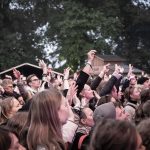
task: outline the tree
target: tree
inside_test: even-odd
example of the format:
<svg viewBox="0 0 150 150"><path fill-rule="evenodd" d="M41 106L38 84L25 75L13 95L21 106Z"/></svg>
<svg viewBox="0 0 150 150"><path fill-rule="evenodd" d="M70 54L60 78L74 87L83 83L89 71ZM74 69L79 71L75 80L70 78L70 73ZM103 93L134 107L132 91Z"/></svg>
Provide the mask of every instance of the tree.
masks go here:
<svg viewBox="0 0 150 150"><path fill-rule="evenodd" d="M25 1L21 1L21 3L18 3L18 1L12 0L4 0L6 1L1 1L0 6L0 34L0 64L1 70L8 69L6 68L11 67L17 65L21 63L28 62L35 63L35 56L40 57L38 58L44 57L44 53L42 50L42 46L38 45L40 43L41 37L37 35L36 35L35 31L43 22L41 21L37 23L36 24L35 14L33 11L32 6L28 1L28 3Z"/></svg>
<svg viewBox="0 0 150 150"><path fill-rule="evenodd" d="M58 46L57 50L53 53L50 54L53 55L59 54L59 59L62 60L66 59L67 60L66 64L70 66L75 70L79 67L81 67L84 63L85 57L86 52L90 49L95 49L100 53L104 53L108 54L113 53L111 49L116 40L119 36L121 27L122 26L119 19L116 16L117 12L113 10L117 10L117 7L113 0L105 2L106 9L110 9L110 12L106 14L104 12L104 7L99 6L102 3L97 1L96 5L91 1L86 1L70 0L66 0L59 4L62 6L61 10L57 14L56 18L58 18L57 20L53 21L53 26L50 26L51 30L48 31L51 36L51 31L56 31L55 34L57 35L55 40L56 40L59 46ZM106 40L110 41L111 42L106 42Z"/></svg>
<svg viewBox="0 0 150 150"><path fill-rule="evenodd" d="M18 64L24 62L28 62L35 63L35 57L47 59L55 69L57 61L58 62L64 61L65 62L61 69L69 65L74 71L82 66L86 57L85 53L91 49L96 49L97 53L106 54L117 54L126 58L136 66L149 71L150 65L149 59L150 51L149 38L150 26L150 19L149 7L144 5L141 3L134 3L140 1L134 0L58 0L21 0L23 1L15 0L4 0L0 2L0 27L1 31L0 38L0 62L1 70ZM51 52L47 52L43 51L45 44L51 44L55 47L55 51Z"/></svg>
<svg viewBox="0 0 150 150"><path fill-rule="evenodd" d="M149 20L150 14L150 10L146 4L146 6L142 3L137 3L137 5L133 5L132 3L127 3L120 6L121 10L121 16L124 20L123 19L124 29L122 35L123 38L118 47L118 54L125 57L129 60L129 62L133 64L134 66L144 70L148 72L150 72L150 64L149 60L150 56L150 42L149 44L150 38L150 18Z"/></svg>

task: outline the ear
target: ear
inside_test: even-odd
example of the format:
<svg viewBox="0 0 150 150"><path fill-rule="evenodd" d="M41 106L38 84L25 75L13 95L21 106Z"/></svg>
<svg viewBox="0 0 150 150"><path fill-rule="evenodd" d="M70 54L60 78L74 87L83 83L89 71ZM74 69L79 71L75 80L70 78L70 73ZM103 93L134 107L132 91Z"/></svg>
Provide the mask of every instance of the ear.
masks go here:
<svg viewBox="0 0 150 150"><path fill-rule="evenodd" d="M30 86L33 84L30 82L27 84Z"/></svg>
<svg viewBox="0 0 150 150"><path fill-rule="evenodd" d="M81 123L85 125L86 124L86 120L85 119L81 119Z"/></svg>
<svg viewBox="0 0 150 150"><path fill-rule="evenodd" d="M83 98L85 95L85 94L83 89L80 93L80 94Z"/></svg>

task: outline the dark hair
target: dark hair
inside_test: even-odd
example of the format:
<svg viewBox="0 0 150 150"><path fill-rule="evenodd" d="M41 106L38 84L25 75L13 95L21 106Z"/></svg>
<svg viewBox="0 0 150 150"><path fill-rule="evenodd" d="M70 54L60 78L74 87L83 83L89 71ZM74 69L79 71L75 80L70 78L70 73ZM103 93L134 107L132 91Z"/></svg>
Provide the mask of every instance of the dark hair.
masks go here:
<svg viewBox="0 0 150 150"><path fill-rule="evenodd" d="M150 100L150 89L144 89L146 90L142 90L141 93L141 103L143 103L147 101L148 100Z"/></svg>
<svg viewBox="0 0 150 150"><path fill-rule="evenodd" d="M85 108L83 108L82 110L81 108L80 115L80 119L86 119L87 117L84 111Z"/></svg>
<svg viewBox="0 0 150 150"><path fill-rule="evenodd" d="M11 144L11 138L9 134L10 132L7 130L1 127L0 128L0 150L8 150L10 148Z"/></svg>
<svg viewBox="0 0 150 150"><path fill-rule="evenodd" d="M93 132L92 138L91 141L89 150L136 150L137 146L137 132L134 126L129 122L124 121L116 120L105 119L105 120L100 121L97 125Z"/></svg>
<svg viewBox="0 0 150 150"><path fill-rule="evenodd" d="M131 97L130 96L133 92L135 88L133 85L133 87L131 86L129 87L125 90L125 91L124 95L127 100L130 100Z"/></svg>
<svg viewBox="0 0 150 150"><path fill-rule="evenodd" d="M135 116L135 123L138 124L143 120L150 117L150 100L149 100L144 103L140 104L140 105L136 111Z"/></svg>
<svg viewBox="0 0 150 150"><path fill-rule="evenodd" d="M111 95L104 95L106 96L102 96L99 100L97 106L101 105L105 103L107 103L111 101Z"/></svg>
<svg viewBox="0 0 150 150"><path fill-rule="evenodd" d="M141 121L137 127L137 129L139 132L142 138L143 144L146 148L146 150L150 150L150 119L145 119L147 120L143 120L142 123Z"/></svg>
<svg viewBox="0 0 150 150"><path fill-rule="evenodd" d="M7 121L7 125L6 126L17 135L18 138L20 135L20 133L23 128L24 124L27 120L28 114L28 112L17 112L14 116Z"/></svg>
<svg viewBox="0 0 150 150"><path fill-rule="evenodd" d="M32 74L28 76L26 82L27 80L27 84L28 86L31 81L31 78L37 75L34 74Z"/></svg>

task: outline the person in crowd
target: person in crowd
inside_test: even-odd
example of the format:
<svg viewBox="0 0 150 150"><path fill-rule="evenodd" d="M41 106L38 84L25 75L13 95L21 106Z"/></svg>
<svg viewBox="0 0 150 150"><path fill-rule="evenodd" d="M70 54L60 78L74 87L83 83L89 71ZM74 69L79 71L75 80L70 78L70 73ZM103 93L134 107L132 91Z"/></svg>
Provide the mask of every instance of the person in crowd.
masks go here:
<svg viewBox="0 0 150 150"><path fill-rule="evenodd" d="M6 127L10 129L11 131L17 135L17 137L20 137L20 133L22 130L26 121L27 121L28 113L29 112L18 112L12 116L7 122Z"/></svg>
<svg viewBox="0 0 150 150"><path fill-rule="evenodd" d="M80 119L78 127L76 132L75 137L73 141L72 148L72 150L76 150L80 149L85 150L87 147L87 143L89 143L89 134L91 130L91 129L94 125L93 115L93 111L90 108L86 107L82 109L80 113Z"/></svg>
<svg viewBox="0 0 150 150"><path fill-rule="evenodd" d="M39 78L34 74L32 74L28 76L27 79L27 83L28 87L27 90L29 91L32 96L36 93L37 93L41 85Z"/></svg>
<svg viewBox="0 0 150 150"><path fill-rule="evenodd" d="M141 91L141 104L145 103L147 100L150 100L150 87L149 89L145 89Z"/></svg>
<svg viewBox="0 0 150 150"><path fill-rule="evenodd" d="M134 121L135 117L135 112L139 105L138 101L139 102L141 98L140 91L141 93L141 89L139 87L133 86L135 87L129 87L127 90L126 88L125 95L126 100L127 98L127 103L126 103L124 108L126 113L130 114L129 115L129 119L130 121Z"/></svg>
<svg viewBox="0 0 150 150"><path fill-rule="evenodd" d="M44 148L47 150L51 149L51 150L55 149L60 150L64 150L65 148L64 142L62 137L62 133L61 128L62 130L62 125L66 123L68 119L69 112L68 111L68 104L66 100L62 95L57 89L51 87L50 89L40 92L33 96L32 102L30 108L28 118L26 124L27 129L28 127L27 136L27 145L29 150L37 150L40 148Z"/></svg>
<svg viewBox="0 0 150 150"><path fill-rule="evenodd" d="M18 100L13 97L10 97L6 98L2 101L0 103L0 111L1 109L0 113L1 115L0 120L0 124L5 123L12 117L13 117L14 113L15 115L17 111L18 113L18 111L22 106L19 102Z"/></svg>
<svg viewBox="0 0 150 150"><path fill-rule="evenodd" d="M108 102L110 103L106 103L99 106L95 109L93 114L87 118L85 115L86 114L82 112L81 115L81 117L84 117L79 121L84 121L83 118L86 120L87 119L88 119L88 122L84 122L86 123L86 127L93 127L100 121L104 119L108 119L121 120L127 120L128 118L127 114L125 113L122 106L117 102ZM73 150L74 150L74 148L80 150L87 150L87 148L89 145L89 144L93 130L92 130L87 134L86 132L82 133L80 132L76 134L74 142L72 147L73 147ZM94 119L94 123L93 121Z"/></svg>
<svg viewBox="0 0 150 150"><path fill-rule="evenodd" d="M150 118L150 100L147 101L139 106L137 110L136 109L135 119L135 123L138 124L143 120L149 118Z"/></svg>
<svg viewBox="0 0 150 150"><path fill-rule="evenodd" d="M1 134L0 139L0 149L3 150L26 150L26 148L21 145L18 140L18 139L15 134L11 132L7 129L0 127L0 136Z"/></svg>
<svg viewBox="0 0 150 150"><path fill-rule="evenodd" d="M121 76L120 71L121 70L120 66L116 65L115 66L115 70L113 74L112 75L112 76L102 89L99 93L98 91L99 95L98 101L102 95L103 96L104 96L109 94L111 98L111 101L117 101L118 97L117 88L116 90L115 84ZM83 87L83 89L82 89L80 94L87 104L88 104L93 97L95 97L95 95L92 89L97 89L95 88L98 87L98 84L95 83L95 81L93 81L92 88L88 85L86 83ZM103 72L107 72L108 68L107 70L107 66L108 65L104 66L102 73L103 73L104 76L104 73ZM95 104L96 106L97 101Z"/></svg>
<svg viewBox="0 0 150 150"><path fill-rule="evenodd" d="M142 85L142 89L149 89L149 87L150 81L148 77L141 76L143 77L140 77L137 81L138 84Z"/></svg>
<svg viewBox="0 0 150 150"><path fill-rule="evenodd" d="M11 97L15 97L20 103L20 104L24 104L24 101L22 96L18 93L14 91L13 81L10 79L3 79L2 84L3 90L4 88L4 93L2 93L3 98Z"/></svg>
<svg viewBox="0 0 150 150"><path fill-rule="evenodd" d="M146 106L150 107L149 104L149 102L148 102L150 99L150 89L143 89L141 92L141 99L140 104L136 110L135 117L135 123L137 124L147 116L145 114L144 116L144 111L147 115L148 113L148 109L144 109L148 107L144 107Z"/></svg>
<svg viewBox="0 0 150 150"><path fill-rule="evenodd" d="M138 124L137 129L139 132L141 136L143 141L143 144L146 148L146 150L150 150L150 118L144 120Z"/></svg>
<svg viewBox="0 0 150 150"><path fill-rule="evenodd" d="M93 134L91 140L89 150L145 150L145 148L142 143L142 140L140 135L137 131L136 129L130 122L117 120L103 119L98 123L93 132Z"/></svg>
<svg viewBox="0 0 150 150"><path fill-rule="evenodd" d="M94 122L96 123L103 119L108 119L123 120L128 120L128 114L126 113L125 112L123 108L120 104L121 103L115 102L109 102L98 106L95 110L93 116Z"/></svg>

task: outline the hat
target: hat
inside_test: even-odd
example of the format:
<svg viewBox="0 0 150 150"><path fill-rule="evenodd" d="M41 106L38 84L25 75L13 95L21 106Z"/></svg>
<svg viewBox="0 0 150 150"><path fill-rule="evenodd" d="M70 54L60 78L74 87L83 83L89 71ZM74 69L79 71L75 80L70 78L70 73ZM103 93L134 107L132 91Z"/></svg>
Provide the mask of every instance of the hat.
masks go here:
<svg viewBox="0 0 150 150"><path fill-rule="evenodd" d="M116 117L116 110L114 105L113 102L109 102L104 104L103 104L97 107L94 112L93 117L94 121L96 122L103 119L115 119Z"/></svg>
<svg viewBox="0 0 150 150"><path fill-rule="evenodd" d="M138 84L142 84L146 81L150 79L147 77L140 77L137 82Z"/></svg>

